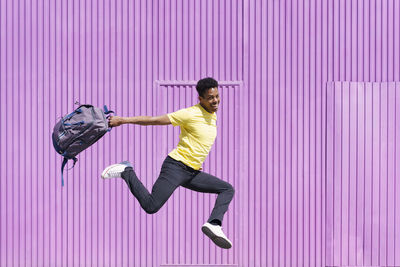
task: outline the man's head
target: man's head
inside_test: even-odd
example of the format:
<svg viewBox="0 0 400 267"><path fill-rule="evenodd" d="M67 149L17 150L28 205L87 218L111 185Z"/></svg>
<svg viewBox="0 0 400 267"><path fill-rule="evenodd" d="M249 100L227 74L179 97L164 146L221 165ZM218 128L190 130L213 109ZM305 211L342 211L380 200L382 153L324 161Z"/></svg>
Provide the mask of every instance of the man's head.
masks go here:
<svg viewBox="0 0 400 267"><path fill-rule="evenodd" d="M204 109L210 113L217 112L220 101L220 98L218 90L218 83L215 79L211 78L205 78L200 80L199 80L196 86L196 89L199 95L198 99L199 99L200 103Z"/></svg>

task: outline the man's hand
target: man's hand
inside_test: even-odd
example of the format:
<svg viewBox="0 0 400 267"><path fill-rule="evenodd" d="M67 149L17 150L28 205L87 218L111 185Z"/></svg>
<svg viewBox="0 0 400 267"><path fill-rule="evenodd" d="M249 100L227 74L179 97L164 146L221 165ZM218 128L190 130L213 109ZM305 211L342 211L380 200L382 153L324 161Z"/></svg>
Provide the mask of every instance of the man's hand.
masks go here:
<svg viewBox="0 0 400 267"><path fill-rule="evenodd" d="M109 127L116 127L121 125L124 124L124 119L122 117L116 116L110 116L108 120Z"/></svg>

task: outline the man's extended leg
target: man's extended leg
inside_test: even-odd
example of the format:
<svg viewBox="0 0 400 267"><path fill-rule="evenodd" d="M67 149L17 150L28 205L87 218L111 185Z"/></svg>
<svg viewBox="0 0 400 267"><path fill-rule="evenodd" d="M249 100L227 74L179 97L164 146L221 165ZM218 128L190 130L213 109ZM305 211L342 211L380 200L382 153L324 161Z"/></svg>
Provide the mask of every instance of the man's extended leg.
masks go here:
<svg viewBox="0 0 400 267"><path fill-rule="evenodd" d="M232 247L232 243L225 235L222 230L221 224L222 224L223 217L234 195L234 188L230 184L211 175L203 172L199 172L195 177L186 183L182 184L183 187L200 192L207 193L214 193L218 194L213 210L207 222L202 226L202 230L204 234L208 236L216 245L222 248L228 249Z"/></svg>
<svg viewBox="0 0 400 267"><path fill-rule="evenodd" d="M218 194L214 207L210 216L208 222L218 221L222 224L223 217L234 195L234 189L232 185L216 177L209 174L203 172L199 172L194 178L187 182L181 185L184 187L198 192L209 193L214 193Z"/></svg>

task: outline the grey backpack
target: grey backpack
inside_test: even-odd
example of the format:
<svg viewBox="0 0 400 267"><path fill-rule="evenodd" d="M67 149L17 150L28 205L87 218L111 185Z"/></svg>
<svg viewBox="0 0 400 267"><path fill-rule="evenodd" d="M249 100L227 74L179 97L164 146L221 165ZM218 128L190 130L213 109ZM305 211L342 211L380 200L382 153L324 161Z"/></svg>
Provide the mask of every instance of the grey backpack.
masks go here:
<svg viewBox="0 0 400 267"><path fill-rule="evenodd" d="M81 152L96 142L109 131L111 130L108 125L107 115L114 112L108 110L107 106L104 106L104 110L98 108L91 105L84 104L86 105L81 105L71 113L63 117L54 127L52 137L54 149L64 157L61 169L62 185L64 185L63 174L64 168L68 161L69 160L73 160L75 166L77 160L76 156Z"/></svg>

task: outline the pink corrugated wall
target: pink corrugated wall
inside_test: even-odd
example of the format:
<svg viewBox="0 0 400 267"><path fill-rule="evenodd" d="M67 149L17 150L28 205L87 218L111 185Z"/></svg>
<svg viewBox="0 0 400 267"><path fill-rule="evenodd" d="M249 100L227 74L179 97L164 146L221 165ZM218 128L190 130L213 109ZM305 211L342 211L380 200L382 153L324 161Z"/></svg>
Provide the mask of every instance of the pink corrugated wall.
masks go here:
<svg viewBox="0 0 400 267"><path fill-rule="evenodd" d="M399 196L400 188L398 167L400 158L399 137L400 123L399 116L400 82L371 83L351 82L333 82L327 84L327 187L326 196L327 200L326 235L326 264L330 266L399 266L400 228Z"/></svg>
<svg viewBox="0 0 400 267"><path fill-rule="evenodd" d="M400 252L398 239L392 240L393 218L384 219L388 229L372 234L373 239L386 240L392 247L367 246L370 235L354 244L354 237L330 227L328 207L337 213L344 208L331 201L329 177L325 175L325 163L330 151L325 149L326 123L327 82L334 81L383 82L400 80L400 2L393 0L282 1L240 0L97 1L0 0L0 266L160 266L198 265L279 266L301 266L399 264L398 257L392 257ZM199 232L215 197L178 190L158 215L145 214L122 181L101 181L99 176L104 165L127 159L131 160L145 185L150 188L158 174L161 160L177 140L164 134L177 132L174 128L129 126L117 128L80 156L78 165L65 175L65 188L61 187L60 171L61 160L52 147L49 135L57 119L73 109L76 100L101 106L107 104L120 115L157 115L193 101L190 97L177 100L180 90L193 92L193 81L205 76L212 76L224 82L223 110L219 116L220 134L205 169L234 184L236 189L235 198L224 222L224 227L234 242L233 250L223 251L214 246ZM394 202L399 207L399 198L388 198L375 206L382 212L393 207L385 204ZM398 176L388 169L380 174L393 184ZM400 124L382 120L392 132ZM349 190L336 183L334 193ZM377 199L362 191L369 203ZM354 171L350 168L349 181L355 182ZM375 170L385 162L372 161ZM172 234L178 225L183 227L179 234ZM351 246L340 242L347 239L352 240ZM380 139L375 138L370 141L379 146ZM334 224L346 229L347 223ZM166 93L169 101L161 105ZM388 157L388 164L394 164L394 159Z"/></svg>

